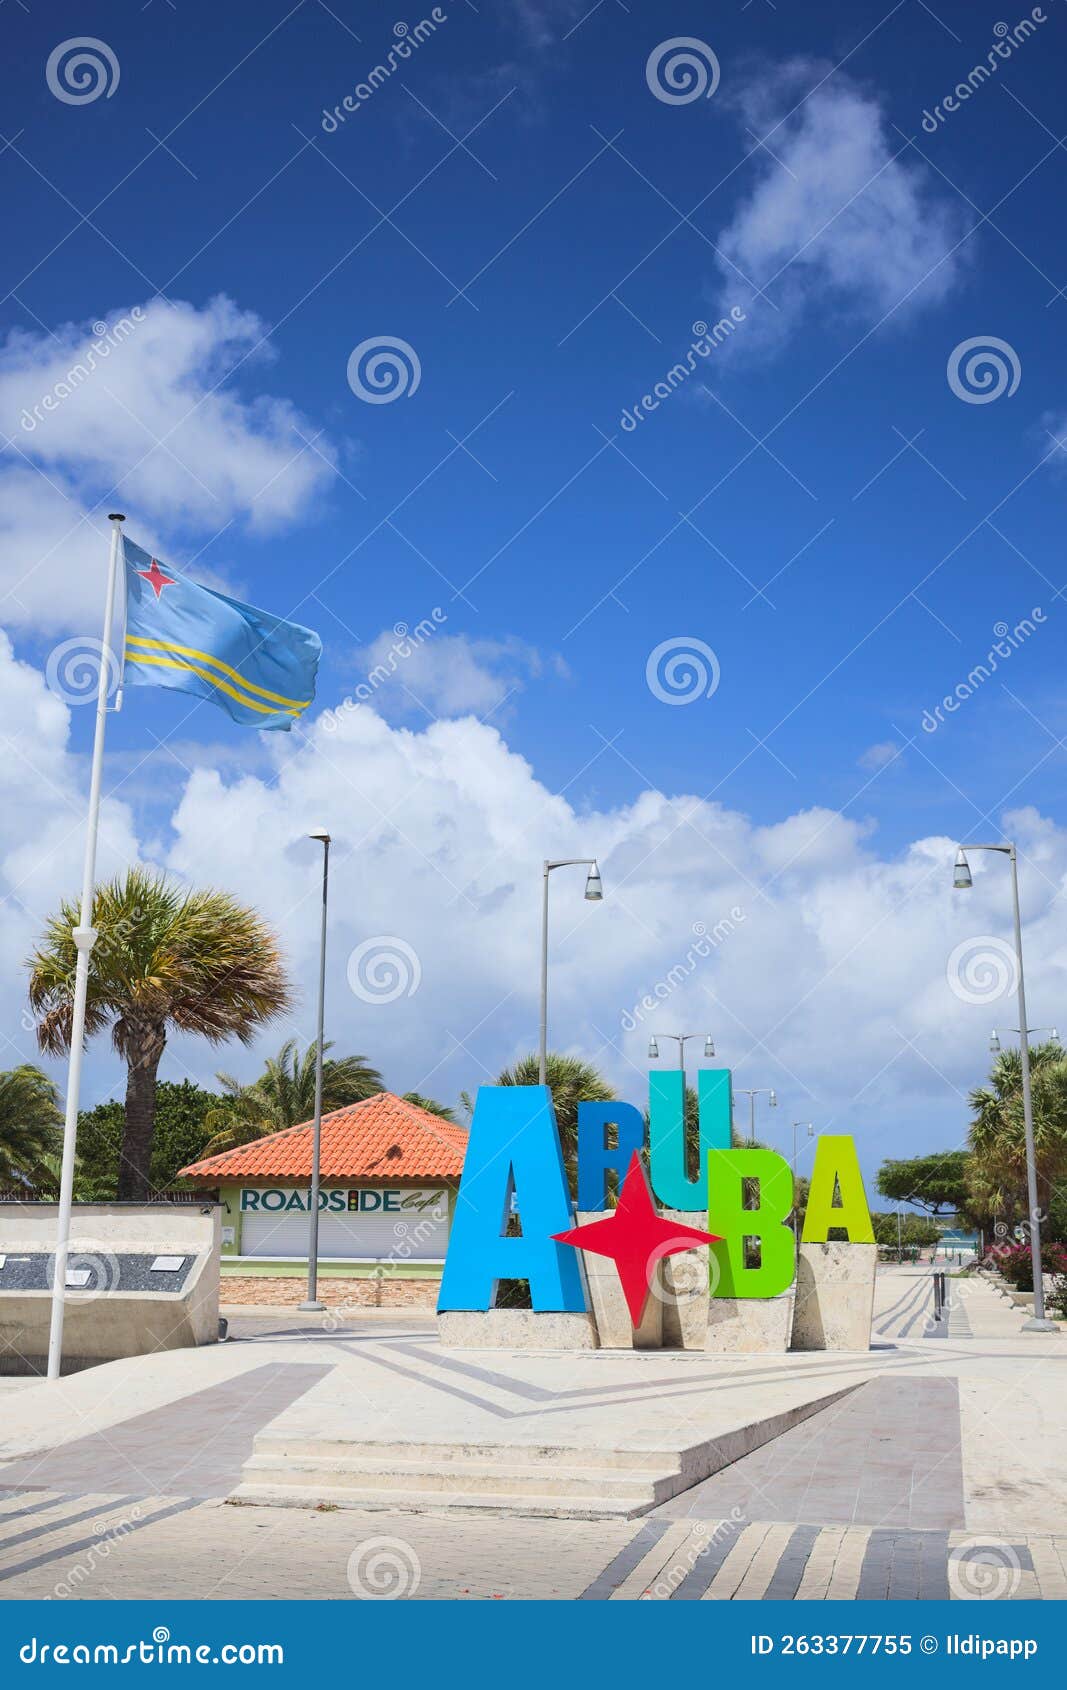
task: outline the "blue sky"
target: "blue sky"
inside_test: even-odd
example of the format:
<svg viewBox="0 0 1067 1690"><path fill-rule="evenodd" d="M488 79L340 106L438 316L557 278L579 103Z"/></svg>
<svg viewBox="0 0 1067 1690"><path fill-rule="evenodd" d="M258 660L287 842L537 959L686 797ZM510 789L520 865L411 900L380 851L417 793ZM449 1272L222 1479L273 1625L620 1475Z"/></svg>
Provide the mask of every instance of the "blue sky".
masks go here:
<svg viewBox="0 0 1067 1690"><path fill-rule="evenodd" d="M716 7L460 1L367 100L331 131L321 123L426 12L235 2L97 6L8 2L3 77L4 331L19 406L73 324L113 323L136 305L185 312L184 323L209 323L196 358L170 365L129 342L126 414L147 415L143 445L85 411L52 443L6 415L0 472L40 478L40 499L78 501L77 561L64 543L37 569L30 479L4 542L48 586L40 606L9 605L17 655L43 668L60 635L91 631L98 514L120 502L131 534L191 571L316 628L325 643L318 702L333 707L367 676L367 647L439 609L451 681L469 671L469 697L447 700L441 669L415 668L374 702L393 734L417 734L469 704L573 814L618 815L643 792L691 795L769 830L811 809L858 830L849 849L874 852L889 878L912 845L931 836L996 835L1006 811L1036 811L1059 853L1066 407L1061 216L1066 156L1056 137L1066 23L1062 0L931 135L921 125L977 62L1030 11L906 1ZM191 769L269 782L280 753L205 706L142 691L111 728L119 795L142 850L180 872L194 872L177 811ZM451 1094L533 1038L528 1011L461 1031L437 1021L429 989L383 1041L390 1079ZM931 1111L947 1133L976 1074L988 1009L973 1017L956 1055L915 1070L906 1133L922 1140ZM207 440L193 485L160 444L148 387L165 383L174 422L217 388L238 410ZM55 98L44 74L53 47L86 32L109 46L120 73L110 94L78 105ZM664 642L704 642L720 673L715 695L675 709L646 681L649 653ZM346 376L353 347L389 336L406 342L420 369L417 390L370 405ZM645 74L660 44L688 36L705 44L718 68L712 97L669 104ZM987 404L953 392L946 370L956 348L973 338L1007 345L998 356L1019 379ZM693 323L744 314L723 344L630 432L619 425L694 340ZM1032 633L935 733L922 718L988 654L1000 625L1042 610ZM779 1087L811 1086L800 1108L848 1111L862 1081L831 1087L839 1033L820 1018L818 1078L799 1073L794 1050ZM701 904L699 863L663 875L680 907L678 933L655 918L668 968ZM1031 914L1049 937L1047 998L1061 981L1053 900L1060 869L1034 874ZM274 497L259 498L254 468L222 472L264 437L277 454ZM725 1059L750 1067L778 1059L768 1028L740 1037ZM621 999L658 975L647 954L632 968L613 954ZM573 959L575 1003L598 953L586 926ZM90 711L72 711L77 756L88 744ZM899 1000L915 1008L928 985L924 964ZM725 951L707 1017L731 992ZM417 848L448 852L436 821ZM400 1073L413 1037L426 1071ZM373 1048L379 1023L342 1028Z"/></svg>

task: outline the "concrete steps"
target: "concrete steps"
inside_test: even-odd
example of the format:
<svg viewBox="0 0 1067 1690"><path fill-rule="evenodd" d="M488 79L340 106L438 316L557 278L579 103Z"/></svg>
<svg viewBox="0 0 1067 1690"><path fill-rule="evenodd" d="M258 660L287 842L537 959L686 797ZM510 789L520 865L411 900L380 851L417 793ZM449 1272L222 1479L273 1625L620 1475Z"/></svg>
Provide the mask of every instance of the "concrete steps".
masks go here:
<svg viewBox="0 0 1067 1690"><path fill-rule="evenodd" d="M669 1447L591 1447L510 1442L406 1442L316 1435L311 1429L266 1428L257 1437L231 1502L262 1505L426 1512L490 1512L581 1519L627 1519L641 1516L849 1394L848 1388L814 1396L761 1418L718 1423L706 1440Z"/></svg>

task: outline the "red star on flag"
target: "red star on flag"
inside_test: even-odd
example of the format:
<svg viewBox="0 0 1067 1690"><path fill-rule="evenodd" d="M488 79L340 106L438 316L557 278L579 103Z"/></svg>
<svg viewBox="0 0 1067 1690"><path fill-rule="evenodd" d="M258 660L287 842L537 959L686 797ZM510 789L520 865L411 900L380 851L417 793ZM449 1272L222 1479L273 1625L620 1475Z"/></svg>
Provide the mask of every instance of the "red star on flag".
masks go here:
<svg viewBox="0 0 1067 1690"><path fill-rule="evenodd" d="M166 576L161 569L157 561L153 557L150 569L137 571L137 574L146 579L152 585L157 601L160 597L163 587L169 584L174 584L174 578Z"/></svg>
<svg viewBox="0 0 1067 1690"><path fill-rule="evenodd" d="M716 1235L658 1216L638 1152L634 1152L613 1214L553 1236L554 1240L614 1259L634 1328L639 1325L658 1262L666 1256L720 1239Z"/></svg>

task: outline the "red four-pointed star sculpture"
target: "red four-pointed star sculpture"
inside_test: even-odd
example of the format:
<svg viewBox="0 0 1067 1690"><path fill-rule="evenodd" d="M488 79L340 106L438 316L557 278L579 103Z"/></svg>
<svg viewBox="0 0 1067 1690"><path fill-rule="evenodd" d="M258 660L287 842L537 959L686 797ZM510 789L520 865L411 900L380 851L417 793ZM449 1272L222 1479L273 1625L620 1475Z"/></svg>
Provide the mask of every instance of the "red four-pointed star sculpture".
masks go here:
<svg viewBox="0 0 1067 1690"><path fill-rule="evenodd" d="M614 1259L634 1328L639 1325L658 1262L667 1255L719 1240L719 1236L658 1216L639 1155L634 1152L613 1214L553 1236L554 1240Z"/></svg>
<svg viewBox="0 0 1067 1690"><path fill-rule="evenodd" d="M151 559L151 569L136 572L149 582L154 590L157 601L165 585L174 584L174 578L166 576L155 559Z"/></svg>

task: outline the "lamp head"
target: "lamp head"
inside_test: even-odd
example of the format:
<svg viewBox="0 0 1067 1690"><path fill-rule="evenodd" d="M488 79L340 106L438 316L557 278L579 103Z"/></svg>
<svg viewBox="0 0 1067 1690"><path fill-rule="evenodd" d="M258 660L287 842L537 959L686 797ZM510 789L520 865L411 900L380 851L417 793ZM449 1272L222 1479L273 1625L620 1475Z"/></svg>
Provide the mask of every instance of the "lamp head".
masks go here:
<svg viewBox="0 0 1067 1690"><path fill-rule="evenodd" d="M308 837L311 839L317 840L326 844L330 843L331 837L328 831L322 827L309 832Z"/></svg>
<svg viewBox="0 0 1067 1690"><path fill-rule="evenodd" d="M775 1090L771 1089L769 1093L769 1105L772 1107L777 1107L778 1102Z"/></svg>
<svg viewBox="0 0 1067 1690"><path fill-rule="evenodd" d="M953 885L955 889L970 889L973 885L971 872L966 855L962 847L958 849L954 868Z"/></svg>
<svg viewBox="0 0 1067 1690"><path fill-rule="evenodd" d="M710 1034L706 1036L704 1046L704 1057L712 1060L715 1056L715 1048L712 1036Z"/></svg>
<svg viewBox="0 0 1067 1690"><path fill-rule="evenodd" d="M649 1039L648 1048L648 1055L649 1059L657 1059L659 1055L658 1043L654 1035Z"/></svg>
<svg viewBox="0 0 1067 1690"><path fill-rule="evenodd" d="M989 1049L991 1053L999 1053L1001 1049L1001 1042L997 1030L993 1029L991 1033L990 1040Z"/></svg>
<svg viewBox="0 0 1067 1690"><path fill-rule="evenodd" d="M594 860L587 878L584 896L587 901L603 901L603 891L601 878L597 862Z"/></svg>

